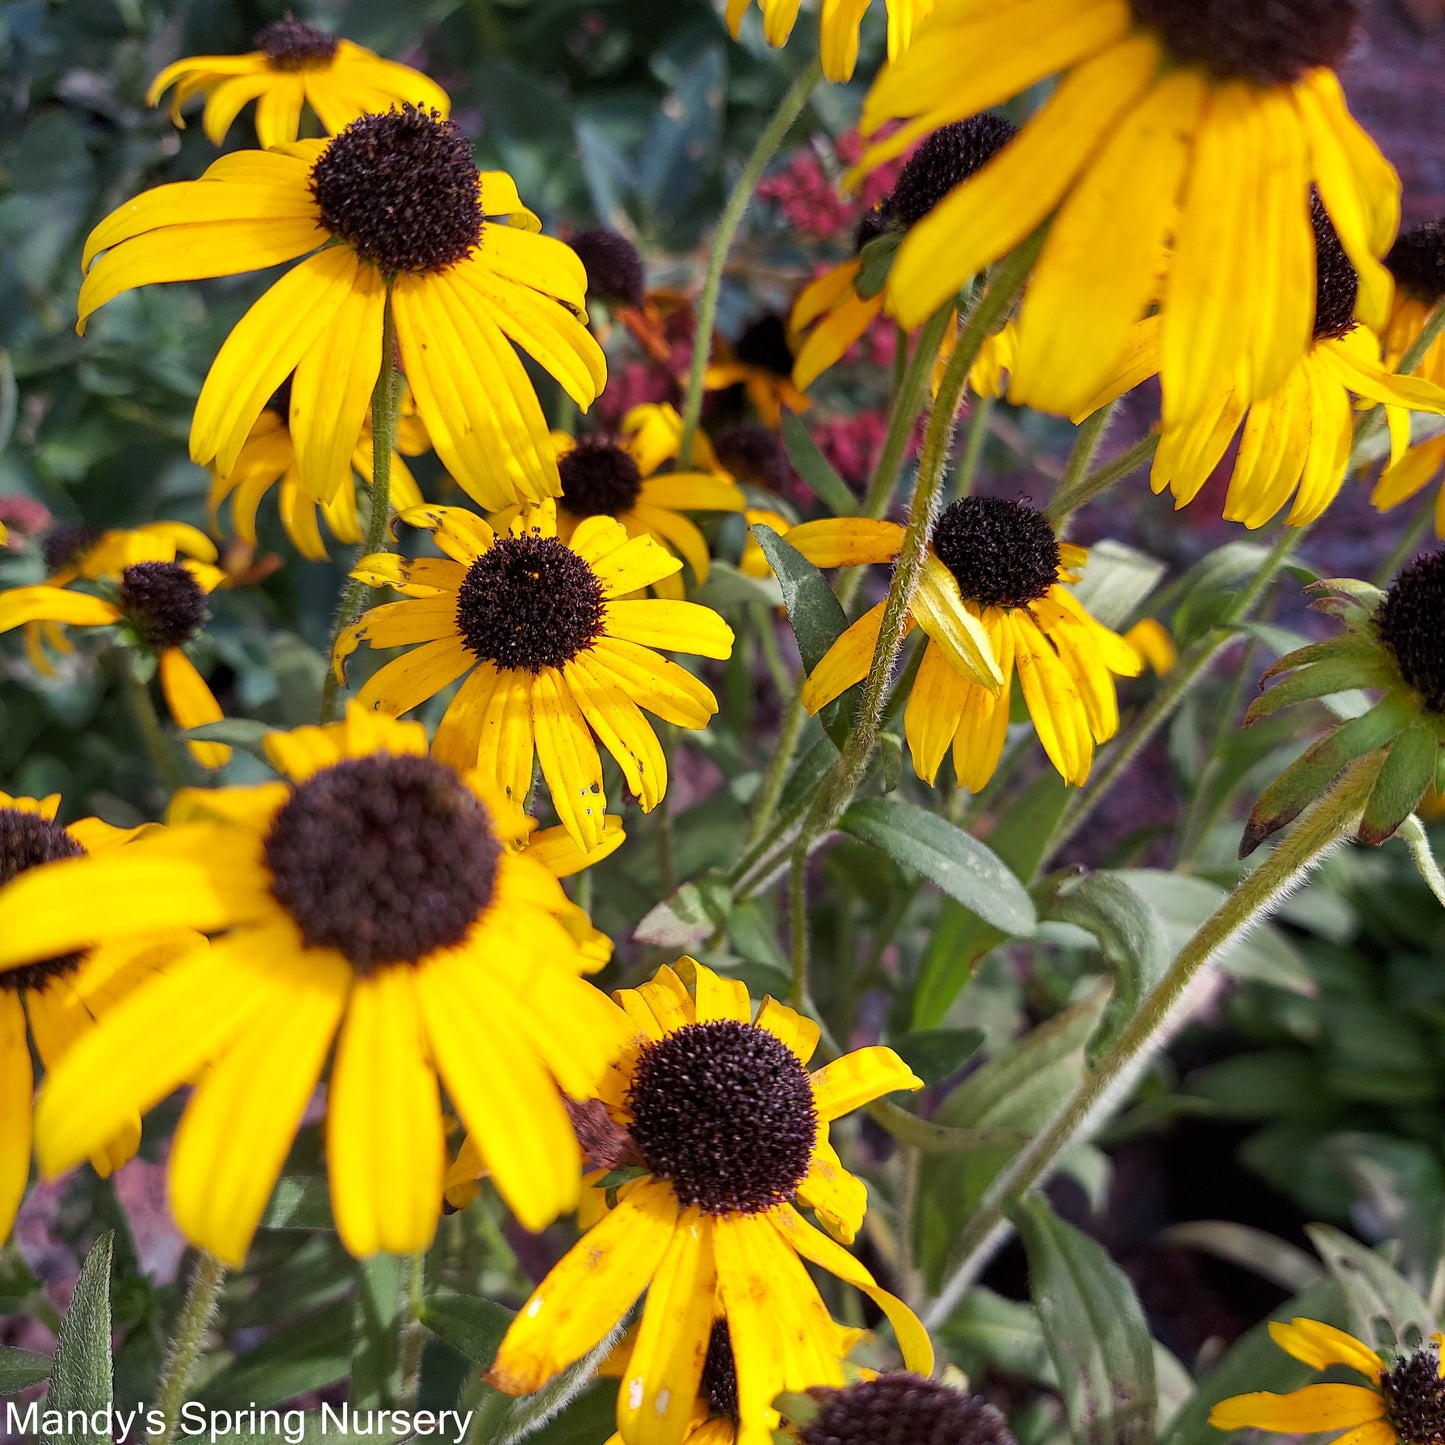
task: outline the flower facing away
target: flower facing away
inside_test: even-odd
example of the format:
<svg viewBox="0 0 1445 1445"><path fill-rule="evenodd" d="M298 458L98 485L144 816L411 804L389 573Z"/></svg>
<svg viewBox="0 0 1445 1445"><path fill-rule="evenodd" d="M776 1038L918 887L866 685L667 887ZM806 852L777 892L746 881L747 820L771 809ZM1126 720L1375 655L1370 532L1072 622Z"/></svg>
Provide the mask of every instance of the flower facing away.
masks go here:
<svg viewBox="0 0 1445 1445"><path fill-rule="evenodd" d="M312 140L222 156L198 180L159 186L115 211L95 228L85 246L78 327L111 298L139 284L229 275L304 258L266 291L229 333L202 387L191 427L191 458L229 475L267 399L291 376L290 425L302 482L311 497L327 502L348 482L383 359L384 314L390 297L400 362L424 427L443 465L479 503L493 509L558 493L559 485L545 418L513 342L534 357L585 411L605 384L605 357L583 323L586 276L576 256L561 242L538 234L540 222L523 207L509 175L477 171L468 141L452 123L411 107L362 117L329 142Z"/></svg>
<svg viewBox="0 0 1445 1445"><path fill-rule="evenodd" d="M1179 508L1193 500L1223 458L1236 431L1241 435L1223 511L1224 518L1257 529L1288 505L1287 524L1304 525L1317 519L1334 499L1348 474L1355 429L1354 395L1384 404L1396 455L1403 453L1409 430L1408 410L1445 413L1445 389L1419 377L1393 375L1381 369L1379 342L1353 318L1359 278L1317 196L1310 203L1315 232L1316 303L1313 340L1277 392L1252 402L1240 386L1224 390L1193 420L1176 424L1165 418L1150 477L1156 493L1168 486ZM1111 387L1085 410L1123 393L1160 368L1163 328L1155 317L1136 328L1130 353Z"/></svg>
<svg viewBox="0 0 1445 1445"><path fill-rule="evenodd" d="M1193 421L1220 394L1238 386L1245 404L1280 390L1309 345L1314 293L1307 195L1313 181L1360 277L1359 316L1378 330L1387 321L1392 283L1381 262L1398 228L1399 178L1349 114L1332 68L1348 50L1359 6L1350 0L1056 0L940 0L905 54L883 68L865 103L861 129L871 135L892 118L905 122L871 147L860 168L873 169L933 129L1000 104L1054 73L1058 87L1013 143L936 207L904 240L889 284L902 325L914 327L974 276L1052 220L1020 310L1013 395L1039 409L1071 415L1110 378L1136 324L1157 302L1161 315L1160 357L1165 422Z"/></svg>
<svg viewBox="0 0 1445 1445"><path fill-rule="evenodd" d="M1087 558L1083 549L1058 541L1044 514L1025 503L971 496L949 506L936 522L908 623L922 628L928 639L905 713L905 730L916 774L931 784L951 744L957 782L977 793L997 767L1009 720L1012 679L1015 674L1045 753L1067 783L1081 786L1090 772L1095 744L1111 738L1119 725L1114 676L1137 676L1143 661L1127 641L1094 620L1063 585ZM819 567L893 561L900 550L905 530L895 523L854 518L806 523L788 533L788 541ZM884 602L860 616L837 640L809 677L802 696L814 713L866 676L876 647Z"/></svg>
<svg viewBox="0 0 1445 1445"><path fill-rule="evenodd" d="M199 935L176 929L163 929L152 934L82 949L61 950L17 967L0 968L0 1140L0 1244L7 1240L29 1177L32 1137L33 1071L29 1038L47 1071L94 1027L95 1019L143 979L206 942ZM91 817L63 826L55 821L60 800L57 794L41 799L0 794L0 899L19 876L51 860L106 854L125 847L143 829L123 830ZM106 1176L132 1158L141 1139L139 1112L132 1109L112 1114L112 1127L97 1136L88 1152L96 1171Z"/></svg>
<svg viewBox="0 0 1445 1445"><path fill-rule="evenodd" d="M328 502L317 502L306 490L301 480L297 447L290 429L290 386L284 383L258 416L228 476L213 469L209 505L213 519L228 497L231 501L232 518L237 534L253 547L257 545L256 514L263 496L277 485L280 516L286 532L303 557L324 561L328 553L318 525L318 514L325 516L329 529L339 542L356 545L364 539L355 484L343 485ZM391 458L390 493L392 509L399 511L423 504L423 496L402 457L424 454L431 446L407 396L398 416L397 443ZM365 421L349 464L370 490L374 457L369 419Z"/></svg>
<svg viewBox="0 0 1445 1445"><path fill-rule="evenodd" d="M405 713L465 676L436 729L432 754L457 768L482 768L508 803L521 811L532 787L534 754L562 824L585 852L602 842L606 807L601 761L593 734L615 759L631 792L651 811L667 787L666 757L643 708L680 727L702 728L718 708L712 692L692 674L653 650L661 648L721 659L730 655L734 633L715 611L691 602L627 596L679 571L681 562L647 536L632 537L611 517L594 516L578 524L569 543L558 539L554 503L524 509L500 536L481 518L460 508L426 507L401 515L399 521L430 530L446 558L410 561L389 553L362 558L352 576L406 593L405 600L373 608L338 637L335 658L338 673L359 644L412 649L375 671L358 694L363 706L393 714Z"/></svg>
<svg viewBox="0 0 1445 1445"><path fill-rule="evenodd" d="M705 372L704 387L710 392L741 385L763 425L774 430L779 428L783 406L794 412L806 411L812 404L791 380L795 361L784 320L770 311L750 323L731 347L720 341L718 358L710 363Z"/></svg>
<svg viewBox="0 0 1445 1445"><path fill-rule="evenodd" d="M671 405L642 404L624 415L619 436L596 435L575 440L564 433L553 433L562 491L557 503L557 537L568 543L581 523L594 515L611 517L623 526L629 537L647 536L687 562L699 587L706 582L710 568L709 544L686 511L743 511L746 499L741 488L721 469L659 472L659 466L676 460L682 432L681 418ZM681 574L676 572L652 584L657 596L680 598L685 594ZM509 525L519 510L512 508L490 519L499 531Z"/></svg>
<svg viewBox="0 0 1445 1445"><path fill-rule="evenodd" d="M209 950L190 956L120 1002L51 1072L36 1108L36 1151L47 1175L67 1168L183 1083L201 1077L177 1129L170 1167L171 1204L180 1229L229 1264L240 1264L335 1041L324 1126L333 1212L342 1241L356 1255L424 1250L435 1232L447 1163L440 1087L476 1141L498 1190L523 1225L537 1231L577 1203L582 1158L559 1091L588 1096L630 1035L624 1016L580 974L592 967L571 931L586 923L547 868L522 851L483 779L427 758L425 730L352 707L343 723L270 734L266 748L284 781L176 795L171 826L106 857L69 861L33 872L0 895L0 969L160 928L190 927L216 936Z"/></svg>
<svg viewBox="0 0 1445 1445"><path fill-rule="evenodd" d="M215 565L216 549L204 535L184 524L162 523L134 530L109 532L58 571L58 575L98 583L106 595L97 595L52 582L0 591L0 632L25 625L117 627L132 645L155 658L163 695L175 724L182 730L220 721L224 712L183 648L199 636L208 613L207 595L227 579ZM208 769L223 767L231 758L231 749L223 744L191 741L187 745L195 760ZM36 635L32 630L26 639L34 654Z"/></svg>
<svg viewBox="0 0 1445 1445"><path fill-rule="evenodd" d="M986 114L946 125L926 138L901 169L893 191L863 217L854 241L860 254L869 242L885 235L891 246L943 198L995 156L1017 134L1017 127L1001 116ZM884 311L887 300L886 276L873 277L861 256L831 268L805 287L796 300L788 322L797 353L792 381L805 391L819 375L836 363Z"/></svg>
<svg viewBox="0 0 1445 1445"><path fill-rule="evenodd" d="M1308 749L1263 792L1250 816L1239 852L1242 858L1320 797L1344 768L1358 760L1376 775L1355 836L1376 846L1391 836L1433 786L1439 787L1441 753L1445 736L1445 549L1417 559L1400 572L1387 592L1358 581L1326 580L1309 589L1324 594L1314 608L1337 615L1344 622L1344 633L1287 654L1264 674L1260 687L1283 678L1253 702L1245 717L1245 725L1302 701L1363 688L1384 694L1367 711L1340 723Z"/></svg>
<svg viewBox="0 0 1445 1445"><path fill-rule="evenodd" d="M1394 308L1383 338L1387 364L1392 370L1423 333L1436 308L1445 297L1445 219L1409 228L1401 233L1385 261L1396 281ZM1371 503L1383 512L1416 495L1445 469L1445 432L1415 445L1384 469L1372 494ZM1427 380L1445 388L1445 336L1438 335L1428 345L1416 372ZM1435 527L1437 536L1445 539L1445 487L1436 496Z"/></svg>
<svg viewBox="0 0 1445 1445"><path fill-rule="evenodd" d="M616 1203L540 1284L508 1330L488 1378L510 1394L531 1393L606 1337L646 1289L647 1297L618 1399L618 1428L627 1445L678 1445L695 1425L695 1409L718 1320L724 1321L732 1350L738 1445L770 1445L773 1397L784 1390L843 1383L836 1327L803 1264L812 1262L869 1295L890 1318L909 1368L931 1371L932 1350L918 1320L837 1243L803 1219L798 1206L811 1207L835 1238L851 1243L866 1210L866 1190L842 1165L827 1139L829 1122L890 1091L923 1087L899 1057L887 1047L861 1048L809 1074L819 1028L792 1010L766 998L754 1015L744 986L684 958L640 988L614 994L640 1034L603 1083L600 1096L643 1160L642 1171L616 1190Z"/></svg>
<svg viewBox="0 0 1445 1445"><path fill-rule="evenodd" d="M197 56L174 62L158 73L147 94L147 104L156 105L165 91L175 86L169 113L174 124L183 125L181 110L193 96L206 96L202 128L209 139L219 147L238 113L253 100L257 101L255 124L260 147L267 148L297 141L303 107L308 104L327 133L333 135L362 115L406 103L448 115L449 99L432 80L410 67L387 60L350 41L334 37L289 15L263 29L254 39L255 51L239 56Z"/></svg>
<svg viewBox="0 0 1445 1445"><path fill-rule="evenodd" d="M1362 1341L1326 1323L1297 1317L1288 1323L1271 1322L1268 1329L1273 1341L1294 1358L1318 1370L1341 1365L1369 1379L1369 1385L1319 1383L1306 1385L1288 1393L1254 1392L1228 1398L1215 1405L1208 1420L1218 1429L1230 1431L1252 1429L1295 1435L1348 1431L1337 1438L1352 1445L1433 1445L1445 1431L1445 1383L1442 1379L1439 1334L1432 1335L1428 1346L1404 1353L1389 1363Z"/></svg>
<svg viewBox="0 0 1445 1445"><path fill-rule="evenodd" d="M860 26L871 0L823 0L820 22L820 50L824 75L829 81L842 82L851 79L857 62ZM888 56L893 59L907 49L916 28L934 8L935 0L886 0L888 25ZM799 9L799 0L755 0L762 11L765 39L773 47L783 47L791 35ZM734 39L738 39L742 20L754 0L727 0L726 21Z"/></svg>
<svg viewBox="0 0 1445 1445"><path fill-rule="evenodd" d="M910 1445L1016 1445L1001 1413L981 1398L941 1382L903 1371L892 1371L854 1382L842 1389L817 1387L809 1392L817 1409L810 1419L797 1421L790 1434L802 1445L882 1445L886 1442L906 1442Z"/></svg>

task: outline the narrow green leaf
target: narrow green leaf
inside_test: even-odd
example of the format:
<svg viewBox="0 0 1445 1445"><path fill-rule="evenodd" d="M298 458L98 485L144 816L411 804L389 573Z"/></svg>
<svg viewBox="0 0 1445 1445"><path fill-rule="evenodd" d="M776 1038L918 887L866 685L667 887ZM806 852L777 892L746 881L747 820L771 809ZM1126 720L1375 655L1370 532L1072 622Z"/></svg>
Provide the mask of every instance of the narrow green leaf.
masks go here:
<svg viewBox="0 0 1445 1445"><path fill-rule="evenodd" d="M1023 885L993 851L947 820L907 801L884 798L869 798L850 804L837 826L892 857L898 863L926 877L981 918L1011 936L1029 935L1037 924L1034 905Z"/></svg>
<svg viewBox="0 0 1445 1445"><path fill-rule="evenodd" d="M978 1028L937 1028L910 1032L895 1043L895 1048L918 1076L929 1086L939 1083L962 1067L982 1045L986 1034Z"/></svg>
<svg viewBox="0 0 1445 1445"><path fill-rule="evenodd" d="M88 1420L104 1419L112 1401L112 1389L110 1281L115 1233L108 1231L98 1239L84 1263L69 1307L60 1325L46 1406L47 1412L82 1412ZM111 1445L110 1431L88 1428L58 1436L42 1435L42 1445Z"/></svg>
<svg viewBox="0 0 1445 1445"><path fill-rule="evenodd" d="M1163 1229L1156 1237L1159 1242L1175 1247L1191 1248L1251 1271L1285 1289L1296 1291L1308 1288L1324 1279L1324 1271L1313 1257L1289 1242L1258 1228L1227 1220L1192 1220Z"/></svg>
<svg viewBox="0 0 1445 1445"><path fill-rule="evenodd" d="M276 1230L307 1231L328 1230L334 1227L327 1179L323 1176L286 1176L279 1179L261 1221L261 1228Z"/></svg>
<svg viewBox="0 0 1445 1445"><path fill-rule="evenodd" d="M1360 841L1377 846L1393 835L1418 804L1434 778L1439 747L1435 733L1425 724L1417 724L1399 735L1389 747L1365 807L1357 835Z"/></svg>
<svg viewBox="0 0 1445 1445"><path fill-rule="evenodd" d="M1028 1256L1031 1297L1038 1312L1076 1445L1153 1445L1157 1399L1153 1346L1147 1322L1129 1279L1097 1242L1057 1218L1044 1199L1034 1195L1015 1206L1012 1215Z"/></svg>
<svg viewBox="0 0 1445 1445"><path fill-rule="evenodd" d="M1404 1352L1424 1344L1436 1327L1435 1317L1417 1290L1396 1271L1386 1259L1339 1230L1327 1225L1312 1225L1305 1229L1331 1276L1340 1284L1349 1313L1351 1333L1370 1346L1396 1346Z"/></svg>
<svg viewBox="0 0 1445 1445"><path fill-rule="evenodd" d="M403 1303L403 1263L400 1256L381 1254L357 1263L357 1290L353 1302L353 1343L349 1399L354 1409L390 1408L400 1396L402 1379L400 1340Z"/></svg>
<svg viewBox="0 0 1445 1445"><path fill-rule="evenodd" d="M235 718L210 723L184 730L181 736L188 740L219 743L242 749L264 759L266 754L263 740L276 729L270 724L251 719Z"/></svg>
<svg viewBox="0 0 1445 1445"><path fill-rule="evenodd" d="M26 1350L10 1347L0 1347L0 1397L16 1394L21 1390L48 1378L51 1372L51 1360L47 1356Z"/></svg>
<svg viewBox="0 0 1445 1445"><path fill-rule="evenodd" d="M477 1296L447 1294L427 1299L421 1312L421 1322L441 1339L464 1355L473 1365L484 1368L490 1365L505 1333L515 1315L514 1311L494 1301Z"/></svg>
<svg viewBox="0 0 1445 1445"><path fill-rule="evenodd" d="M693 947L711 935L726 920L731 900L731 892L725 880L717 875L708 875L683 886L648 912L635 928L633 937L638 941L660 947L684 951Z"/></svg>
<svg viewBox="0 0 1445 1445"><path fill-rule="evenodd" d="M1376 656L1367 659L1349 655L1316 662L1300 668L1253 700L1245 714L1244 725L1249 726L1266 716L1304 701L1321 698L1342 691L1363 687L1385 686L1389 679L1388 666Z"/></svg>
<svg viewBox="0 0 1445 1445"><path fill-rule="evenodd" d="M786 410L782 413L781 428L784 447L795 470L818 498L837 516L848 516L857 513L857 498L825 457L798 416Z"/></svg>

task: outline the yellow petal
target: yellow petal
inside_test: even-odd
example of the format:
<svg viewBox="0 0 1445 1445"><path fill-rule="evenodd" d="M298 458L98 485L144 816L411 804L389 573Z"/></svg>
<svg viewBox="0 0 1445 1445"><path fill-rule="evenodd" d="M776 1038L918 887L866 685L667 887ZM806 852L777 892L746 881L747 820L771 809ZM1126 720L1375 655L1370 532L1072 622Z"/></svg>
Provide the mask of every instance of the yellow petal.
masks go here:
<svg viewBox="0 0 1445 1445"><path fill-rule="evenodd" d="M803 702L810 714L815 714L867 675L878 644L886 600L869 609L841 633L808 677L802 692Z"/></svg>
<svg viewBox="0 0 1445 1445"><path fill-rule="evenodd" d="M1270 1321L1268 1327L1272 1340L1290 1355L1315 1369L1321 1370L1333 1365L1344 1365L1376 1381L1387 1368L1379 1355L1358 1339L1331 1325L1297 1316L1288 1323Z"/></svg>
<svg viewBox="0 0 1445 1445"><path fill-rule="evenodd" d="M820 1121L830 1122L888 1093L900 1090L914 1091L923 1088L923 1083L891 1048L879 1045L853 1051L828 1064L811 1076L815 1105Z"/></svg>
<svg viewBox="0 0 1445 1445"><path fill-rule="evenodd" d="M912 612L919 625L959 671L989 691L995 691L1002 685L1003 675L994 656L987 632L978 617L963 600L953 574L930 553L925 559L912 605Z"/></svg>
<svg viewBox="0 0 1445 1445"><path fill-rule="evenodd" d="M980 690L956 669L937 645L928 641L910 693L905 714L905 732L915 771L919 777L931 785L957 731L971 692Z"/></svg>
<svg viewBox="0 0 1445 1445"><path fill-rule="evenodd" d="M604 626L608 635L643 645L720 659L730 657L734 638L732 630L719 614L709 608L696 603L648 599L644 600L608 600L604 606Z"/></svg>
<svg viewBox="0 0 1445 1445"><path fill-rule="evenodd" d="M666 756L650 723L629 696L615 684L606 669L584 652L567 665L564 674L566 688L593 732L616 761L632 794L640 799L643 811L650 811L663 797L667 784Z"/></svg>
<svg viewBox="0 0 1445 1445"><path fill-rule="evenodd" d="M33 1074L24 1012L19 991L0 989L0 1116L5 1126L0 1129L0 1242L7 1241L29 1179L31 1152Z"/></svg>
<svg viewBox="0 0 1445 1445"><path fill-rule="evenodd" d="M865 518L841 518L811 521L792 528L787 532L786 541L816 566L824 569L863 564L893 562L897 557L903 542L904 528L896 523Z"/></svg>
<svg viewBox="0 0 1445 1445"><path fill-rule="evenodd" d="M602 841L606 804L600 758L584 717L563 676L554 670L545 670L536 676L532 689L532 727L538 760L561 822L584 850L597 846Z"/></svg>
<svg viewBox="0 0 1445 1445"><path fill-rule="evenodd" d="M717 702L709 688L686 669L643 646L604 635L593 645L592 654L612 675L640 707L679 727L702 728L717 711Z"/></svg>
<svg viewBox="0 0 1445 1445"><path fill-rule="evenodd" d="M1232 1397L1215 1404L1208 1421L1217 1428L1228 1430L1251 1428L1277 1432L1306 1434L1355 1426L1385 1417L1383 1400L1377 1391L1359 1386L1315 1383L1286 1394L1258 1392Z"/></svg>
<svg viewBox="0 0 1445 1445"><path fill-rule="evenodd" d="M476 664L477 658L456 635L423 644L387 663L369 678L358 695L358 700L365 706L382 710L394 716L409 711L447 687Z"/></svg>
<svg viewBox="0 0 1445 1445"><path fill-rule="evenodd" d="M100 626L112 624L119 619L119 612L113 604L100 598L54 586L37 585L10 589L0 594L0 633L27 622L45 620L73 625Z"/></svg>
<svg viewBox="0 0 1445 1445"><path fill-rule="evenodd" d="M178 728L187 729L223 720L223 712L207 684L185 654L176 646L161 652L158 662L158 673L168 709ZM231 759L233 749L223 744L189 741L187 745L195 759L202 767L217 768L225 766Z"/></svg>

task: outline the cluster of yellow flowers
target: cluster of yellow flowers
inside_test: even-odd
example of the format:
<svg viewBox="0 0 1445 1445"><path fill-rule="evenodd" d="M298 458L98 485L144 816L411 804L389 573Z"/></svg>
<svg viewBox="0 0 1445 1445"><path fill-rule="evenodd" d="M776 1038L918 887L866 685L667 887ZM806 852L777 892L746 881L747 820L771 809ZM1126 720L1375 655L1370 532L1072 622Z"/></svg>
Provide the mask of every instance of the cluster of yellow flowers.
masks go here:
<svg viewBox="0 0 1445 1445"><path fill-rule="evenodd" d="M369 542L350 577L400 598L343 619L332 654L338 681L360 647L402 650L368 676L341 720L267 736L274 782L176 791L166 822L125 833L92 819L61 826L57 798L0 798L0 1231L8 1232L31 1173L32 1037L48 1075L34 1106L33 1149L46 1176L88 1160L108 1172L137 1149L141 1114L191 1084L169 1163L173 1212L186 1237L232 1265L242 1262L308 1105L326 1075L326 1151L336 1229L354 1254L426 1249L446 1195L485 1175L528 1230L580 1207L587 1231L518 1314L489 1375L506 1392L528 1393L596 1347L647 1293L622 1361L617 1426L626 1445L770 1441L780 1392L841 1385L851 1336L832 1320L804 1261L856 1287L882 1307L909 1369L933 1369L923 1327L847 1250L863 1220L867 1194L829 1143L829 1123L886 1093L923 1085L891 1048L867 1046L808 1071L821 1033L808 1017L686 958L610 998L588 981L612 950L558 883L624 845L598 743L644 811L664 799L668 759L649 718L700 730L718 710L705 682L663 653L727 659L735 638L717 612L686 597L682 577L706 580L710 548L687 512L744 512L749 496L670 407L638 407L613 441L550 432L520 348L585 412L606 385L606 359L587 322L588 274L572 248L545 234L506 173L478 171L444 94L427 78L290 19L266 31L256 55L183 60L156 78L153 101L174 85L173 115L198 94L215 143L252 99L261 148L227 152L199 178L149 190L99 223L85 247L79 326L129 288L290 265L231 330L200 391L189 442L245 539L270 488L300 555L325 557L318 512L339 542L363 541L356 477L378 484ZM1423 330L1433 301L1400 295L1384 262L1399 223L1396 175L1348 114L1332 69L1350 39L1352 5L1311 0L889 0L889 59L865 100L863 172L927 139L857 259L805 292L793 316L801 393L881 311L912 328L946 311L945 359L969 310L966 287L1011 254L1030 261L1017 312L974 364L974 386L1080 420L1157 374L1164 403L1152 485L1191 501L1242 428L1225 514L1250 526L1319 517L1348 472L1357 400L1384 405L1393 449L1385 500L1418 491L1445 452L1408 450L1410 410L1445 413L1445 389L1392 370ZM1096 622L1069 589L1087 559L1043 511L1020 502L964 497L934 519L906 623L927 635L904 721L915 772L932 784L950 747L959 784L977 792L999 765L1015 677L1042 747L1065 781L1080 785L1119 719L1114 680L1139 673L1147 648ZM219 721L222 711L186 651L226 575L208 536L165 521L58 549L48 581L0 594L0 630L22 626L36 667L67 646L65 627L111 627L156 665L170 714L183 729ZM804 522L786 540L819 569L895 562L906 541L897 522L855 516ZM810 673L802 700L817 712L870 672L887 603L859 615ZM865 3L824 3L823 71L851 75ZM429 504L402 458L430 449L477 508ZM980 114L1053 75L1058 86L1022 131ZM393 522L428 534L439 556L384 551L388 496ZM760 0L767 40L786 41L798 0ZM399 718L459 683L433 731ZM539 829L530 814L538 766L558 822ZM188 744L202 767L225 767L231 748L203 737ZM327 138L299 139L307 105Z"/></svg>

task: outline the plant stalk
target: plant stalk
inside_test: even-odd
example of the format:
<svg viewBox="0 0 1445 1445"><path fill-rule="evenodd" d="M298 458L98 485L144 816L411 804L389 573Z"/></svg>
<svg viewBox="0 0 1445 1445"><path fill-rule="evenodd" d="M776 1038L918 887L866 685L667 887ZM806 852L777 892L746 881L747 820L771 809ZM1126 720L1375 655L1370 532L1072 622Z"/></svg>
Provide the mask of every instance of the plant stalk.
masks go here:
<svg viewBox="0 0 1445 1445"><path fill-rule="evenodd" d="M168 1351L157 1388L156 1402L165 1424L157 1445L169 1445L175 1436L181 1413L207 1331L215 1315L220 1292L225 1276L225 1268L221 1261L208 1252L201 1252L185 1298L175 1334Z"/></svg>
<svg viewBox="0 0 1445 1445"><path fill-rule="evenodd" d="M166 736L147 682L141 680L136 671L136 658L126 651L121 659L126 695L143 744L162 785L171 793L187 785L188 779L184 768Z"/></svg>

